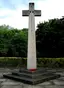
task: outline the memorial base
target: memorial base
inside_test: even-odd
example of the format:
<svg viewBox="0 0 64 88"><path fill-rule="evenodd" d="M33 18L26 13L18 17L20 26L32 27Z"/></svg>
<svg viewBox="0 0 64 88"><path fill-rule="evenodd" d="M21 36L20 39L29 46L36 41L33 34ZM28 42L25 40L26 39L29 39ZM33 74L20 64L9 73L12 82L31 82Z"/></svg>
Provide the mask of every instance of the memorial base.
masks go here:
<svg viewBox="0 0 64 88"><path fill-rule="evenodd" d="M6 74L2 75L6 78L12 79L18 81L20 81L24 83L33 85L37 84L50 80L55 79L59 77L60 77L60 75L55 73L55 72L48 71L43 68L39 69L38 69L35 71L31 71L24 68L23 68L19 70L15 70L11 73L9 74Z"/></svg>

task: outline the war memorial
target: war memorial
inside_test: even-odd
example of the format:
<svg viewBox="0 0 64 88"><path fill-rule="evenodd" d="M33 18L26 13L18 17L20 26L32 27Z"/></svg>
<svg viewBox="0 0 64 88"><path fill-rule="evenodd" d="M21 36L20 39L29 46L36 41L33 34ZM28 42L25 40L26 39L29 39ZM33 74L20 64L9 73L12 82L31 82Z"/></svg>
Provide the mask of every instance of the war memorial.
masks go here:
<svg viewBox="0 0 64 88"><path fill-rule="evenodd" d="M24 83L33 85L45 82L46 81L58 78L59 76L60 78L60 75L55 73L56 72L50 71L46 70L48 69L42 68L38 68L37 65L36 48L36 44L35 29L35 16L41 16L41 10L34 10L34 3L29 3L29 10L23 10L22 12L22 16L28 16L29 17L29 21L28 25L29 23L28 37L28 42L27 57L27 64L26 68L22 68L20 69L14 70L9 74L4 74L3 76L6 78L12 79L23 82Z"/></svg>

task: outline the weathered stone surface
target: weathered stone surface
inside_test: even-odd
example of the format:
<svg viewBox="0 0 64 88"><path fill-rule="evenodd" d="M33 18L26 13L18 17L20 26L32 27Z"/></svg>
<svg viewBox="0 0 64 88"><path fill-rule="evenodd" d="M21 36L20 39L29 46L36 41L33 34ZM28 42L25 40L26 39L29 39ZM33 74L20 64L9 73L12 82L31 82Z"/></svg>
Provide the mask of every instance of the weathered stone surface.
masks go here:
<svg viewBox="0 0 64 88"><path fill-rule="evenodd" d="M12 85L6 85L8 86L5 85L0 88L24 88L24 87L17 85L16 86ZM26 87L25 86L25 88L26 88Z"/></svg>
<svg viewBox="0 0 64 88"><path fill-rule="evenodd" d="M64 81L64 77L61 77L57 79L60 81Z"/></svg>
<svg viewBox="0 0 64 88"><path fill-rule="evenodd" d="M13 72L10 74L4 74L3 76L7 78L12 79L23 82L24 83L32 84L32 85L41 83L52 79L55 79L61 76L59 75L58 75L52 72L45 70L41 68L40 70L40 68L36 70L37 71L32 72L26 69L23 70L22 68L19 72L19 69L17 72L17 70Z"/></svg>
<svg viewBox="0 0 64 88"><path fill-rule="evenodd" d="M49 82L44 82L37 85L41 86L50 85L52 84Z"/></svg>
<svg viewBox="0 0 64 88"><path fill-rule="evenodd" d="M54 80L55 85L59 85L64 86L64 81Z"/></svg>
<svg viewBox="0 0 64 88"><path fill-rule="evenodd" d="M8 82L4 81L6 82L1 83L1 85L8 85L6 86L11 85L20 85L20 83L16 82L10 82L6 81Z"/></svg>
<svg viewBox="0 0 64 88"><path fill-rule="evenodd" d="M6 79L0 79L0 82L2 82L6 81Z"/></svg>
<svg viewBox="0 0 64 88"><path fill-rule="evenodd" d="M43 88L62 88L64 87L53 85L49 85L51 86L46 86Z"/></svg>

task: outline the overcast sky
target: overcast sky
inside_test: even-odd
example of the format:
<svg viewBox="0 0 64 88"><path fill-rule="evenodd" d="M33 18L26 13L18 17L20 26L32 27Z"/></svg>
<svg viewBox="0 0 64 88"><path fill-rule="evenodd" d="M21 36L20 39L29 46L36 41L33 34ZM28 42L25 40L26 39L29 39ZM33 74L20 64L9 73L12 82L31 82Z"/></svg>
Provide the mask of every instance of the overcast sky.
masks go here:
<svg viewBox="0 0 64 88"><path fill-rule="evenodd" d="M0 0L0 25L4 24L9 25L12 27L20 29L24 28L28 28L28 17L22 17L22 10L28 10L29 9L28 6L29 8L28 3L30 2L34 2L35 4L35 9L37 10L41 10L41 14L42 12L41 17L37 17L35 18L36 22L35 20L36 24L36 25L40 22L50 20L48 19L58 18L62 18L60 17L64 16L64 0Z"/></svg>

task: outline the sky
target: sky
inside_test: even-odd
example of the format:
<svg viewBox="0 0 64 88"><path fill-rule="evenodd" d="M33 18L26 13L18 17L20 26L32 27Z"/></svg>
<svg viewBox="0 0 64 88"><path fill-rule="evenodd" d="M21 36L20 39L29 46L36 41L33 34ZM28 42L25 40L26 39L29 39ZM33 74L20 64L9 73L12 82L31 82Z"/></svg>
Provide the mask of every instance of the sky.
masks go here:
<svg viewBox="0 0 64 88"><path fill-rule="evenodd" d="M38 26L36 25L40 23L38 22L42 22L50 20L48 19L61 18L63 15L64 17L64 0L0 0L0 25L1 25L5 24L18 29L28 28L28 17L23 17L22 14L22 10L28 10L29 8L29 2L34 2L35 4L35 9L37 10L41 10L41 17L35 17L35 28Z"/></svg>

